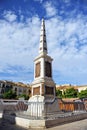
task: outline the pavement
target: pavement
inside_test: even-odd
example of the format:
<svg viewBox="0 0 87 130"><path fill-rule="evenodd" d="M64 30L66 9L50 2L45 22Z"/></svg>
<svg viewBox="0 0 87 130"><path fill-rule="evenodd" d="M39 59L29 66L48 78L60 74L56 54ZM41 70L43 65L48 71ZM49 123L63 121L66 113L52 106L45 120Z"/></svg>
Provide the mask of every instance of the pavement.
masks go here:
<svg viewBox="0 0 87 130"><path fill-rule="evenodd" d="M61 125L59 126L54 127L46 129L44 130L87 130L87 119L83 120L82 120L70 123ZM13 124L11 124L8 122L4 120L4 122L1 118L0 120L0 130L30 130L32 129L27 129L17 126ZM35 128L35 130L36 130L36 129ZM40 130L40 129L39 128L39 130Z"/></svg>
<svg viewBox="0 0 87 130"><path fill-rule="evenodd" d="M65 124L51 128L47 129L48 130L87 130L87 119L83 119L85 120L76 121L71 123Z"/></svg>
<svg viewBox="0 0 87 130"><path fill-rule="evenodd" d="M8 121L0 119L0 130L27 130L23 128L15 125L14 124L10 124Z"/></svg>

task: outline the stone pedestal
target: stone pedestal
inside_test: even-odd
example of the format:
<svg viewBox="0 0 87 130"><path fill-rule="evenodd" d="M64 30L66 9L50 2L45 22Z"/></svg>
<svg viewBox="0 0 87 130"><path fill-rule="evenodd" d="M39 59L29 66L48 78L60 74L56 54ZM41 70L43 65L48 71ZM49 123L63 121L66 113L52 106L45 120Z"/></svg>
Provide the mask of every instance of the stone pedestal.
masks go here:
<svg viewBox="0 0 87 130"><path fill-rule="evenodd" d="M27 111L30 116L40 117L44 118L49 116L60 112L60 110L58 104L58 99L56 98L48 97L50 98L38 95L34 96L33 96L29 99L28 103L29 105L28 106L28 110Z"/></svg>

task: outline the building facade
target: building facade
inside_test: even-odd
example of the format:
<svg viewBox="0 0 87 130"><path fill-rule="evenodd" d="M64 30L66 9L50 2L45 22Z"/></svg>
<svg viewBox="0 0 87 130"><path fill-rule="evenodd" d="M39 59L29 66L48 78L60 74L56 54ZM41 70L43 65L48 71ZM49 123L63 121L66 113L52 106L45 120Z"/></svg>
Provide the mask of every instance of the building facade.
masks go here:
<svg viewBox="0 0 87 130"><path fill-rule="evenodd" d="M62 92L66 90L66 89L73 88L77 90L79 92L83 91L81 90L86 90L87 89L87 85L74 85L68 84L64 84L62 85L56 85L56 89L63 91Z"/></svg>
<svg viewBox="0 0 87 130"><path fill-rule="evenodd" d="M0 97L2 97L2 95L10 90L13 90L11 91L16 92L16 95L19 96L22 94L30 95L31 89L30 85L27 85L23 83L19 82L15 83L17 82L15 82L4 80L0 80Z"/></svg>

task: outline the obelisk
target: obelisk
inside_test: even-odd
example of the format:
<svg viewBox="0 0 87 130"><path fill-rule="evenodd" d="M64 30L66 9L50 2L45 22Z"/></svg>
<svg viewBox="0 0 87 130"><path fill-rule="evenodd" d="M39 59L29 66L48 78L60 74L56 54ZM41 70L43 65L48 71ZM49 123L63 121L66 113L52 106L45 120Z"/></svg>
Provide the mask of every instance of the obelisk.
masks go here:
<svg viewBox="0 0 87 130"><path fill-rule="evenodd" d="M32 95L30 99L29 100L29 104L30 104L28 108L28 112L29 110L31 117L32 115L34 116L36 115L41 116L51 114L57 113L59 111L58 100L55 95L55 91L56 87L55 83L52 78L52 63L53 59L48 55L47 43L46 36L45 27L45 23L44 19L42 19L40 35L40 40L39 53L37 57L35 58L34 63L34 80L31 85L32 87Z"/></svg>

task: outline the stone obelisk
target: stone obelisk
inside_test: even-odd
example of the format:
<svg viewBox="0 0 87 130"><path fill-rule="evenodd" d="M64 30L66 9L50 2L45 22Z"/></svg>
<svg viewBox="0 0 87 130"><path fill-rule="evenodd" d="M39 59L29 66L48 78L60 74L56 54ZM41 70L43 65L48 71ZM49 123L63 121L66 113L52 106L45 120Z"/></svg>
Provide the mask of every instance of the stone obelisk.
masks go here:
<svg viewBox="0 0 87 130"><path fill-rule="evenodd" d="M59 112L58 100L55 95L55 84L52 78L52 63L53 59L48 55L47 43L46 38L45 26L45 22L44 19L42 19L40 35L40 40L39 53L37 57L35 58L34 63L34 80L31 85L32 87L32 95L30 99L29 100L30 105L29 106L28 110L30 113L30 115L35 115L33 116L37 115L41 116L45 115L52 114Z"/></svg>

